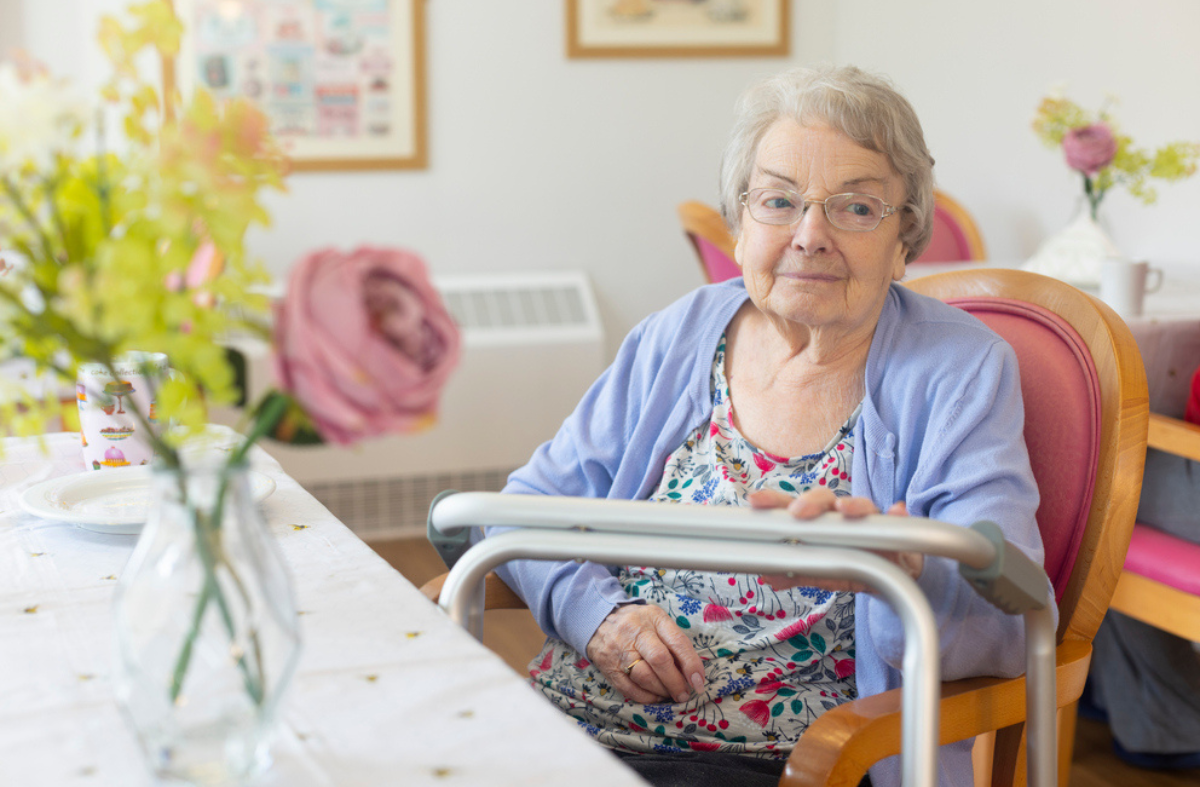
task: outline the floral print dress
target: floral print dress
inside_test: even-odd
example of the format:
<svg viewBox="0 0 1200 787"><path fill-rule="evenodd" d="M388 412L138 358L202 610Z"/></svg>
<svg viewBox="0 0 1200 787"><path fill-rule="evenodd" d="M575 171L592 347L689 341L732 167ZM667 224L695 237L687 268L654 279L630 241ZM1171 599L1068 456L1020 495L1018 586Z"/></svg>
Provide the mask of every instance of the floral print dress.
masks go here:
<svg viewBox="0 0 1200 787"><path fill-rule="evenodd" d="M641 704L626 700L588 659L563 642L551 638L529 667L533 685L604 745L621 750L643 752L717 751L783 759L809 724L823 712L855 696L853 594L802 587L776 592L757 575L631 566L621 567L618 578L630 596L664 608L691 640L705 667L705 690L684 703ZM712 505L746 505L749 492L774 488L793 494L824 485L843 497L849 495L851 459L857 408L820 453L794 458L777 457L754 446L736 430L725 372L725 338L714 356L711 381L714 408L710 422L697 429L667 460L662 481L651 499L663 502Z"/></svg>

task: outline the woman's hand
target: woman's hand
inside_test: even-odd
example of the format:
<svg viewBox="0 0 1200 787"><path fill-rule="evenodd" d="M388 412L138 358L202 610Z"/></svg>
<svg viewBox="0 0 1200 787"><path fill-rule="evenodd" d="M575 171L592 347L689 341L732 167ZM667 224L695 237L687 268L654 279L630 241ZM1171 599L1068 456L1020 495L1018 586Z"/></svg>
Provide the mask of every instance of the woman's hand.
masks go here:
<svg viewBox="0 0 1200 787"><path fill-rule="evenodd" d="M822 488L808 491L794 497L775 490L760 490L749 495L748 500L755 509L784 508L797 519L808 520L829 512L838 512L851 519L880 513L878 509L868 498L838 497L830 490ZM861 583L845 580L823 579L800 576L764 575L765 583L777 591L800 586L812 586L832 591L869 592L871 588ZM914 579L919 578L923 570L924 554L919 552L906 552L871 550L876 554L894 563ZM890 506L887 514L897 516L907 516L906 505L902 500Z"/></svg>
<svg viewBox="0 0 1200 787"><path fill-rule="evenodd" d="M638 703L686 702L694 692L702 691L704 685L703 665L690 640L662 608L648 604L627 604L617 608L604 619L587 645L587 656L625 697Z"/></svg>

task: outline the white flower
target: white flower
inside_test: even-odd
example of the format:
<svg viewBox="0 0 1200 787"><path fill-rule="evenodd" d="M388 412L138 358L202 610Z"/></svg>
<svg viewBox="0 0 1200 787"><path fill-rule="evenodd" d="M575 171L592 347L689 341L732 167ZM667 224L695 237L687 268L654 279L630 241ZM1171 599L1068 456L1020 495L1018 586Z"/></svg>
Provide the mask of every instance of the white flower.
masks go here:
<svg viewBox="0 0 1200 787"><path fill-rule="evenodd" d="M67 82L53 79L43 71L20 67L12 62L0 62L0 177L28 167L44 172L57 154L68 152L87 124L89 112L85 103Z"/></svg>

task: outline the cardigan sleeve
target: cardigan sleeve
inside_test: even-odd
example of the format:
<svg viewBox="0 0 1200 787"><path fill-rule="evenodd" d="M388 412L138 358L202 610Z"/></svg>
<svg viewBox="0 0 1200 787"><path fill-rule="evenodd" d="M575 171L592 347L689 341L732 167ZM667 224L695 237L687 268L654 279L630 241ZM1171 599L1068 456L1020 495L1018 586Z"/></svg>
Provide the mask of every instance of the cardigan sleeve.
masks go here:
<svg viewBox="0 0 1200 787"><path fill-rule="evenodd" d="M1024 411L1015 352L999 338L976 356L976 368L957 368L942 381L950 391L928 415L930 419L920 445L908 446L907 450L920 452L907 488L900 490L911 514L964 525L987 519L999 524L1006 539L1035 561L1043 563L1043 548L1035 516L1040 499L1024 440ZM1006 615L977 594L959 574L955 561L928 556L918 583L930 601L938 626L943 680L980 675L1016 676L1024 672L1023 623L1021 616ZM866 600L871 639L882 660L899 670L903 653L903 628L894 611L883 600L870 595Z"/></svg>

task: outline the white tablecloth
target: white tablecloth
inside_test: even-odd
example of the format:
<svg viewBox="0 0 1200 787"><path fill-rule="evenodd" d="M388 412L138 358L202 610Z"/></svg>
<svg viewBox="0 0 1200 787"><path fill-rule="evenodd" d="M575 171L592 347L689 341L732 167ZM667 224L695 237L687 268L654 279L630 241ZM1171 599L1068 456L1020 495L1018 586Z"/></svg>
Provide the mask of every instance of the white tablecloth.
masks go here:
<svg viewBox="0 0 1200 787"><path fill-rule="evenodd" d="M301 662L283 707L284 731L274 748L275 764L255 785L305 786L418 785L640 785L641 781L544 700L500 660L454 624L266 456L257 450L253 466L273 477L279 486L262 506L292 573L305 643ZM112 659L111 598L118 577L133 548L135 537L104 535L25 514L18 505L19 492L38 481L83 470L77 434L57 434L45 439L46 455L32 441L5 437L0 465L0 785L114 785L136 787L153 784L134 737L116 706L110 681Z"/></svg>

